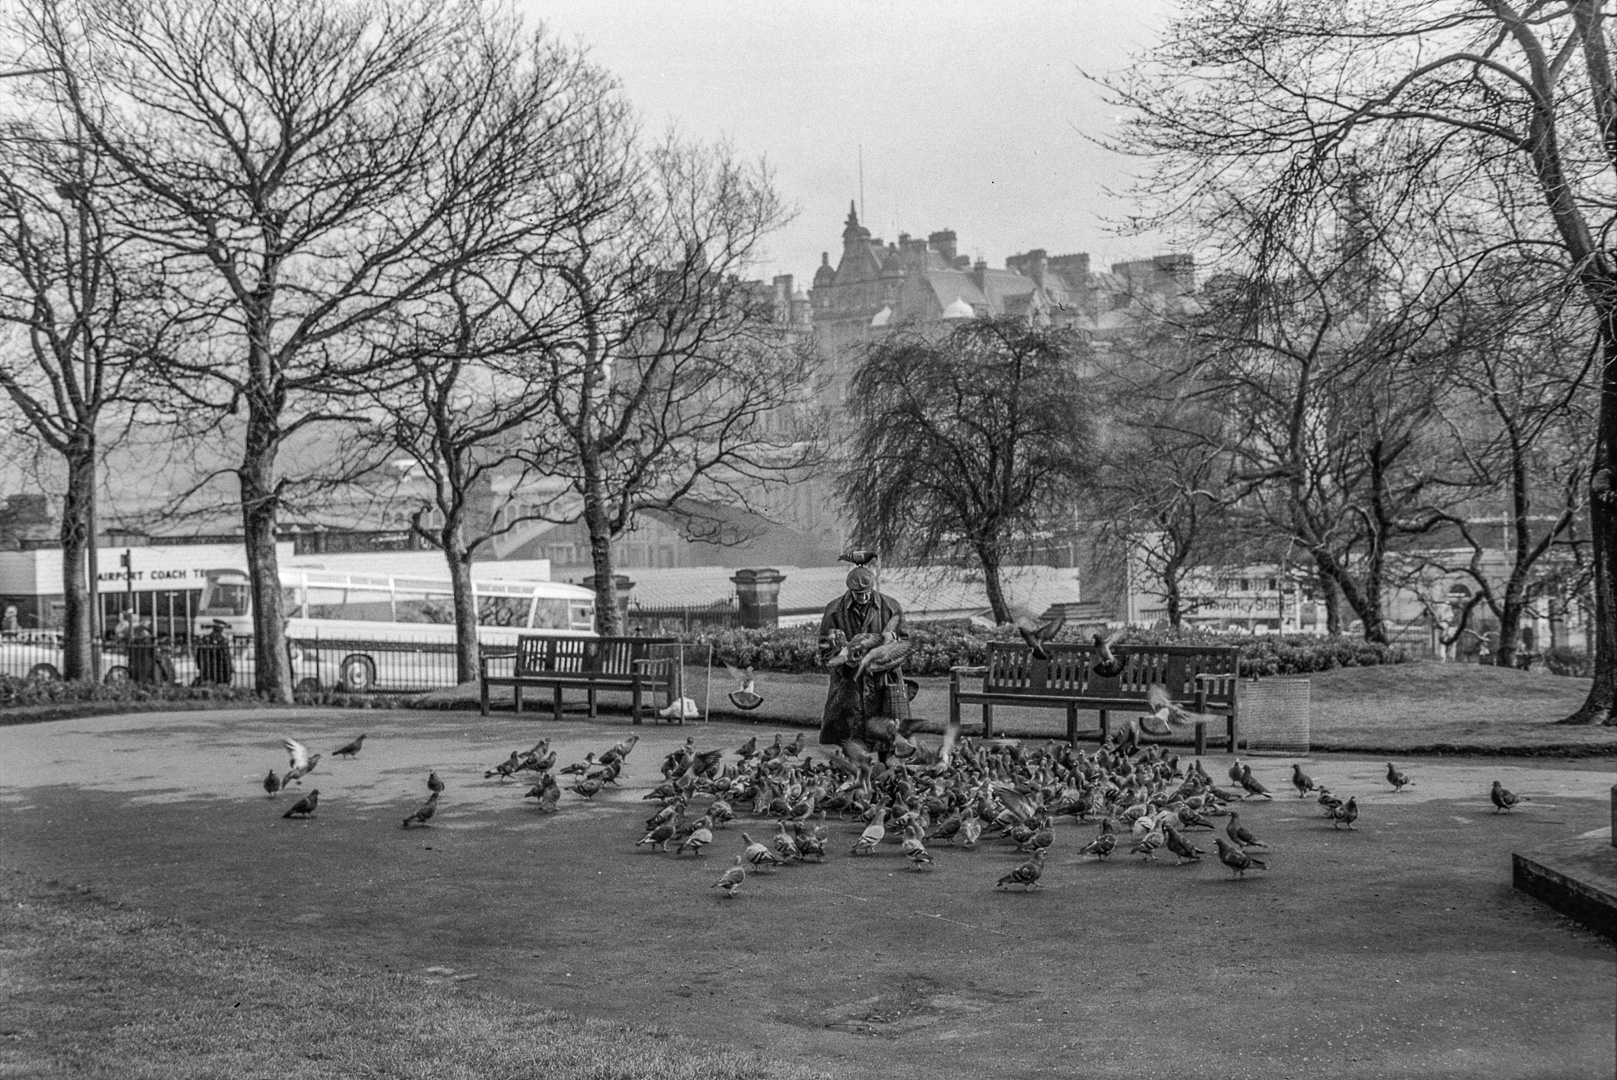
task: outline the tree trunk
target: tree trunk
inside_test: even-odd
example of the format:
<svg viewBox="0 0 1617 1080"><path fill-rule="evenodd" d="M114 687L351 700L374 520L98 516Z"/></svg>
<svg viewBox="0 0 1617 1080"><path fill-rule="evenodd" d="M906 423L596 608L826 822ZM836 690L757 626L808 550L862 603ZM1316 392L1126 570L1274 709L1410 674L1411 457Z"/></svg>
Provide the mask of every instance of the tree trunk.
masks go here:
<svg viewBox="0 0 1617 1080"><path fill-rule="evenodd" d="M1333 636L1342 634L1343 629L1341 596L1335 582L1320 565L1317 573L1318 585L1326 611L1326 632Z"/></svg>
<svg viewBox="0 0 1617 1080"><path fill-rule="evenodd" d="M471 559L461 548L459 526L444 528L442 535L442 548L448 567L452 586L456 631L456 660L457 682L463 684L476 681L479 673L480 646L478 635L478 610L471 577Z"/></svg>
<svg viewBox="0 0 1617 1080"><path fill-rule="evenodd" d="M1004 594L1001 578L1002 560L997 549L985 546L977 549L980 564L983 570L985 588L994 620L998 625L1013 621L1009 605Z"/></svg>
<svg viewBox="0 0 1617 1080"><path fill-rule="evenodd" d="M1497 666L1508 669L1514 668L1520 644L1521 620L1523 605L1519 596L1513 596L1508 592L1499 612L1499 639L1495 653L1495 662Z"/></svg>
<svg viewBox="0 0 1617 1080"><path fill-rule="evenodd" d="M1168 621L1171 629L1177 631L1182 629L1183 615L1183 602L1179 581L1177 575L1166 575L1164 579L1166 608Z"/></svg>
<svg viewBox="0 0 1617 1080"><path fill-rule="evenodd" d="M1617 341L1617 299L1612 290L1617 283L1608 281L1600 311L1599 329L1602 341L1602 364L1599 379L1600 400L1595 453L1590 475L1590 510L1593 568L1594 624L1589 645L1593 653L1594 675L1588 697L1579 709L1560 723L1617 725L1617 608L1614 604L1614 585L1617 581L1617 456Z"/></svg>
<svg viewBox="0 0 1617 1080"><path fill-rule="evenodd" d="M278 446L278 430L273 419L254 412L249 413L243 462L239 470L245 544L253 611L255 686L260 694L273 701L291 704L292 692L275 537L278 498L273 483L273 468Z"/></svg>
<svg viewBox="0 0 1617 1080"><path fill-rule="evenodd" d="M586 459L585 470L586 478L584 504L584 518L589 536L596 597L596 622L599 633L604 636L619 636L622 632L611 544L612 538L602 483Z"/></svg>
<svg viewBox="0 0 1617 1080"><path fill-rule="evenodd" d="M64 603L63 677L68 680L98 680L94 614L89 597L86 562L89 547L94 541L90 511L93 504L93 487L95 480L95 456L93 444L86 439L81 447L77 441L67 455L67 482L60 533L62 549L62 579Z"/></svg>

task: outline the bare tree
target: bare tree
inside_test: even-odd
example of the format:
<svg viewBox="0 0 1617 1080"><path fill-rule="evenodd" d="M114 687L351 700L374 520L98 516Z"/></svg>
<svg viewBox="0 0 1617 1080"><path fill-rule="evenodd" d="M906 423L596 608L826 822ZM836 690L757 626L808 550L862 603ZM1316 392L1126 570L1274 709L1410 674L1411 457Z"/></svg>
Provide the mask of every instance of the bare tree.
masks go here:
<svg viewBox="0 0 1617 1080"><path fill-rule="evenodd" d="M1452 442L1450 487L1472 498L1439 516L1461 536L1459 558L1427 557L1418 561L1446 575L1465 577L1471 589L1444 641L1448 645L1467 629L1470 615L1483 607L1499 627L1494 662L1506 667L1516 665L1523 620L1541 590L1553 595L1553 582L1572 565L1575 527L1586 508L1587 470L1594 419L1579 392L1596 355L1588 325L1564 318L1565 294L1551 287L1549 296L1531 266L1492 265L1476 276L1466 301L1480 309L1478 321L1486 325L1454 377L1461 391L1446 410L1442 423ZM1484 529L1507 535L1505 571L1501 577L1488 555L1500 548L1483 537ZM1502 520L1490 513L1503 506Z"/></svg>
<svg viewBox="0 0 1617 1080"><path fill-rule="evenodd" d="M1221 564L1239 545L1233 530L1226 486L1232 462L1218 435L1218 418L1183 400L1153 401L1144 388L1136 387L1130 403L1114 412L1114 428L1091 494L1107 525L1148 577L1143 589L1162 598L1170 627L1181 629L1185 616L1195 612L1199 602L1186 596L1184 586L1200 569Z"/></svg>
<svg viewBox="0 0 1617 1080"><path fill-rule="evenodd" d="M1604 239L1615 222L1610 190L1617 167L1617 89L1606 6L1598 0L1555 0L1522 8L1503 1L1416 0L1398 5L1295 5L1276 0L1210 0L1174 22L1154 53L1114 87L1117 99L1137 111L1121 143L1159 158L1153 190L1164 213L1215 221L1232 188L1252 195L1263 203L1256 256L1259 272L1346 154L1381 154L1375 168L1448 205L1463 203L1520 213L1537 205L1520 230L1479 231L1475 258L1507 245L1541 261L1555 260L1566 289L1579 293L1600 349L1589 387L1600 406L1588 477L1593 552L1595 677L1587 700L1567 722L1617 724L1617 410L1617 262Z"/></svg>
<svg viewBox="0 0 1617 1080"><path fill-rule="evenodd" d="M554 46L478 3L443 5L422 0L327 0L289 5L263 0L161 0L141 5L89 0L81 5L37 8L26 30L54 73L44 77L115 171L127 212L116 224L165 253L174 306L207 332L208 347L169 357L171 374L201 403L232 413L245 409L241 458L236 468L255 619L256 681L261 692L286 700L291 693L274 541L277 515L293 479L282 472L277 457L293 438L317 426L363 420L355 391L384 379L395 359L363 333L371 324L437 287L455 267L483 253L462 245L446 224L467 203L494 209L513 200L512 230L521 231L520 197L542 189L531 172L545 157L531 154L583 64L575 51ZM500 229L489 229L480 240L488 248L508 242Z"/></svg>
<svg viewBox="0 0 1617 1080"><path fill-rule="evenodd" d="M64 635L63 674L70 679L95 679L94 618L87 585L87 557L95 541L93 523L97 465L113 429L114 412L129 414L131 376L159 350L166 327L149 266L134 243L110 229L103 164L66 130L49 130L18 120L0 130L0 323L14 328L16 347L0 350L0 386L28 431L65 466L65 482L60 534L63 556Z"/></svg>
<svg viewBox="0 0 1617 1080"><path fill-rule="evenodd" d="M770 491L817 463L823 454L823 426L811 398L817 377L812 350L802 346L802 330L779 318L771 299L742 277L764 238L786 219L766 169L738 161L728 147L684 144L670 138L650 149L628 154L622 205L614 214L581 218L562 241L533 259L534 292L553 298L543 317L563 332L547 331L549 444L534 447L534 461L556 484L540 511L552 521L582 521L588 532L597 598L597 621L603 633L619 632L620 619L611 545L646 510L662 510L700 531L703 503L763 510Z"/></svg>
<svg viewBox="0 0 1617 1080"><path fill-rule="evenodd" d="M1096 467L1094 398L1079 367L1086 348L1069 332L1035 328L1016 318L975 320L943 332L902 328L864 347L850 385L850 438L838 482L860 543L898 558L979 565L995 620L1006 623L1013 616L1001 583L1001 567L1054 532L1070 530L1075 510Z"/></svg>

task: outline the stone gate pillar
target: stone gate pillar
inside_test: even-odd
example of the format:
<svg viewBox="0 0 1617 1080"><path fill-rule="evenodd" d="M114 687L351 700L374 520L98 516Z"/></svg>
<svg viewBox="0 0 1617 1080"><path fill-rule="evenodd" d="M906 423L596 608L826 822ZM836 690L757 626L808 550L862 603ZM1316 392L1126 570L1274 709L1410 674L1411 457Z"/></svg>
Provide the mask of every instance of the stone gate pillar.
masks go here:
<svg viewBox="0 0 1617 1080"><path fill-rule="evenodd" d="M730 579L735 585L739 603L740 625L746 628L772 628L778 625L779 609L778 599L780 586L786 576L771 568L756 569L740 569Z"/></svg>

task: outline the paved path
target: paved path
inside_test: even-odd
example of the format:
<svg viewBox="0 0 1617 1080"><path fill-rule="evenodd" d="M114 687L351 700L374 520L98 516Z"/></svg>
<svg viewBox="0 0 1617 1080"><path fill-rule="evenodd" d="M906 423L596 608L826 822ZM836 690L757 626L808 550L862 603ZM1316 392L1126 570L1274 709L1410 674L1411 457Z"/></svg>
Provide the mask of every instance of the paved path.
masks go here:
<svg viewBox="0 0 1617 1080"><path fill-rule="evenodd" d="M1510 888L1510 851L1540 840L1599 831L1607 822L1611 771L1557 763L1399 759L1415 785L1395 794L1384 781L1385 761L1329 755L1298 760L1339 793L1358 795L1364 811L1357 832L1336 832L1286 786L1292 758L1250 759L1276 799L1242 807L1243 818L1272 845L1272 873L1237 882L1215 862L1181 868L1120 858L1101 865L1075 854L1094 827L1061 822L1044 889L1024 897L992 886L1019 857L993 844L974 852L941 849L935 873L913 875L890 844L867 860L846 857L751 878L733 903L707 886L737 848L739 829L772 830L757 820L722 833L704 861L634 848L661 757L692 735L700 748L729 747L774 730L721 724L633 728L620 716L594 722L308 709L155 714L0 728L0 862L275 948L289 943L366 966L416 972L438 964L481 975L475 986L526 1002L637 1022L653 1022L817 1065L840 1077L974 1075L1420 1077L1612 1077L1617 978L1612 946ZM519 785L482 779L483 769L548 735L564 763L640 733L623 788L588 803L570 793L554 817L534 814ZM304 784L322 790L321 813L311 822L287 822L257 786L268 768L285 769L284 734L326 755ZM421 801L429 767L450 785L432 829L400 830L398 821ZM1515 814L1493 815L1486 791L1494 777L1532 801ZM371 735L357 761L331 760L330 752L362 731ZM852 845L852 828L832 822L834 839ZM1212 756L1206 767L1220 777L1230 758Z"/></svg>

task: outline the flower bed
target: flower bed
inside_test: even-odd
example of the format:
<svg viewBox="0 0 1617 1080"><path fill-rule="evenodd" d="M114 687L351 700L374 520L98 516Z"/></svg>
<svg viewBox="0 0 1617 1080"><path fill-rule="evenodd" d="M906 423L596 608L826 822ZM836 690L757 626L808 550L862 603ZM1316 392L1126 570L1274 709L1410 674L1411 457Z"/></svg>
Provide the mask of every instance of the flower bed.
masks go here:
<svg viewBox="0 0 1617 1080"><path fill-rule="evenodd" d="M1245 636L1190 630L1182 631L1129 630L1118 644L1235 644L1242 648L1241 672L1244 676L1305 674L1339 668L1400 663L1410 659L1404 650L1344 636L1286 635ZM751 666L759 672L798 673L818 670L817 627L799 626L767 630L730 630L693 632L684 639L700 645L712 644L717 657L737 667ZM912 623L909 636L917 647L905 663L906 674L925 676L947 675L951 666L984 664L989 641L1020 641L1016 628L1008 626L988 630L964 622ZM1065 629L1055 641L1085 640L1077 627Z"/></svg>

